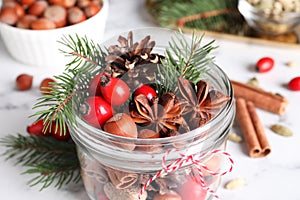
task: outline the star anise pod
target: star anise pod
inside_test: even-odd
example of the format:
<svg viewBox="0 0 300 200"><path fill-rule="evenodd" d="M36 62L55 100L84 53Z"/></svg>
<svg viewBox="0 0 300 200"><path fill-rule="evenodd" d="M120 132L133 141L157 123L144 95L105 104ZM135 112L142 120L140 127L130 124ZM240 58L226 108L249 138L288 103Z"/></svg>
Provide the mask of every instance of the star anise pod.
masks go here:
<svg viewBox="0 0 300 200"><path fill-rule="evenodd" d="M169 130L177 130L181 125L185 125L185 122L182 117L182 113L183 109L182 104L178 100L176 96L172 93L164 93L160 98L154 97L149 101L146 96L142 94L138 95L134 98L134 104L130 111L131 116L135 122L137 124L144 128L150 129L159 133L163 138L167 134Z"/></svg>
<svg viewBox="0 0 300 200"><path fill-rule="evenodd" d="M119 36L118 41L121 45L113 45L108 48L108 54L106 58L107 65L107 71L111 71L113 77L119 77L129 71L133 69L137 66L152 63L160 63L160 59L164 57L151 51L155 45L155 41L150 41L150 36L147 36L139 42L133 43L133 34L131 30L128 34L127 39L123 36ZM134 72L135 75L138 72Z"/></svg>
<svg viewBox="0 0 300 200"><path fill-rule="evenodd" d="M178 83L178 87L184 103L184 108L183 115L192 130L193 129L199 127L205 124L217 114L220 109L231 97L225 95L217 90L211 89L208 83L204 81L200 80L200 81L196 83L196 89L194 86L189 80L183 78L179 78Z"/></svg>

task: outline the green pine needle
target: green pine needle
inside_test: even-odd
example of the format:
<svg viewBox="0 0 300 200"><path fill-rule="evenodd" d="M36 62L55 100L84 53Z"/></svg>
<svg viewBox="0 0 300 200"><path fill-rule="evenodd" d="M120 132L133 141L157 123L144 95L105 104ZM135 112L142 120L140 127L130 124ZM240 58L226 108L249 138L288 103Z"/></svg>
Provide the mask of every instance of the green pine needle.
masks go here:
<svg viewBox="0 0 300 200"><path fill-rule="evenodd" d="M209 69L208 64L213 61L214 57L209 54L218 47L213 46L214 40L206 44L202 45L202 41L205 35L197 36L193 33L190 42L181 32L176 34L169 43L169 48L166 49L165 55L165 59L162 61L162 65L158 66L158 73L156 77L158 93L161 94L165 92L176 91L178 77L182 77L187 79L194 83L194 84L201 80L201 75Z"/></svg>
<svg viewBox="0 0 300 200"><path fill-rule="evenodd" d="M28 168L23 174L33 174L37 175L28 182L30 186L41 184L41 190L42 190L52 185L58 189L67 184L72 182L77 183L81 180L80 173L80 166L76 151L76 147L73 141L66 142L64 141L59 141L51 137L28 135L30 136L24 136L20 134L16 136L10 135L5 137L0 140L0 143L8 149L2 154L8 159L15 158L18 164Z"/></svg>

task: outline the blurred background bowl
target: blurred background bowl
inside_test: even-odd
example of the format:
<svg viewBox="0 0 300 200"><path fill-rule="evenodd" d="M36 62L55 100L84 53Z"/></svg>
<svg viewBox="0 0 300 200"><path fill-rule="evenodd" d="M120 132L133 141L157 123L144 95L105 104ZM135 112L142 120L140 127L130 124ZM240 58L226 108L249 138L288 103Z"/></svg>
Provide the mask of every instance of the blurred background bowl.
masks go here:
<svg viewBox="0 0 300 200"><path fill-rule="evenodd" d="M92 40L96 44L101 42L103 38L108 12L109 0L102 0L102 7L100 11L89 19L74 25L70 25L65 27L48 30L34 30L18 28L0 22L0 33L5 46L10 55L16 60L25 64L36 67L45 67L64 66L68 63L68 59L58 50L66 47L59 43L63 37L69 35L73 37L77 35L80 37L87 37L87 39Z"/></svg>
<svg viewBox="0 0 300 200"><path fill-rule="evenodd" d="M295 28L299 25L300 21L300 12L284 12L276 14L272 13L272 10L268 13L261 9L259 9L253 6L246 0L239 0L238 7L238 8L240 12L244 17L247 22L251 28L264 35L269 35L274 36L288 33L293 32Z"/></svg>

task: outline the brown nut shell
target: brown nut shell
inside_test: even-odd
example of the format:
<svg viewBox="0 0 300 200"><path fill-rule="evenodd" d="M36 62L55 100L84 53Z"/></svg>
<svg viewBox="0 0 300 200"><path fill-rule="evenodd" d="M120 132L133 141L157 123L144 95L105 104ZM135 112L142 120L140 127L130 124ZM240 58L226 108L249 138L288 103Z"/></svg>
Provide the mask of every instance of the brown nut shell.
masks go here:
<svg viewBox="0 0 300 200"><path fill-rule="evenodd" d="M32 75L26 74L21 74L17 76L16 81L16 89L20 91L23 91L28 90L32 87L33 77Z"/></svg>
<svg viewBox="0 0 300 200"><path fill-rule="evenodd" d="M56 28L64 27L67 23L67 12L65 8L61 6L57 5L53 5L48 7L47 7L44 13L44 17L54 22L56 26Z"/></svg>
<svg viewBox="0 0 300 200"><path fill-rule="evenodd" d="M86 16L84 12L78 7L73 7L68 9L68 17L67 17L69 24L76 24L81 22L85 20L86 20Z"/></svg>
<svg viewBox="0 0 300 200"><path fill-rule="evenodd" d="M133 138L137 138L137 136L138 134L136 125L130 116L124 113L117 113L105 123L103 128L106 132L120 136Z"/></svg>
<svg viewBox="0 0 300 200"><path fill-rule="evenodd" d="M74 6L75 6L77 0L48 0L51 5L57 5L61 6L65 8L70 8Z"/></svg>
<svg viewBox="0 0 300 200"><path fill-rule="evenodd" d="M13 1L9 2L4 3L3 8L6 7L10 7L14 8L18 17L19 18L24 16L25 15L25 11L24 7L17 2Z"/></svg>
<svg viewBox="0 0 300 200"><path fill-rule="evenodd" d="M47 95L45 94L49 94L53 86L51 83L57 82L53 79L51 78L45 78L45 80L44 78L40 84L39 88L42 94Z"/></svg>
<svg viewBox="0 0 300 200"><path fill-rule="evenodd" d="M16 25L16 27L20 28L29 29L30 29L31 25L32 22L38 19L37 18L37 17L33 15L26 15L24 16L20 19L18 21Z"/></svg>
<svg viewBox="0 0 300 200"><path fill-rule="evenodd" d="M36 0L20 0L21 5L25 6L29 6L33 4Z"/></svg>
<svg viewBox="0 0 300 200"><path fill-rule="evenodd" d="M55 23L51 20L45 18L42 18L38 19L32 22L31 25L31 29L36 30L47 30L54 29L56 28Z"/></svg>
<svg viewBox="0 0 300 200"><path fill-rule="evenodd" d="M89 18L95 15L100 11L102 7L99 3L95 2L90 2L89 5L87 5L84 9L85 15L86 13L87 18Z"/></svg>
<svg viewBox="0 0 300 200"><path fill-rule="evenodd" d="M1 9L0 16L0 21L6 24L10 25L14 25L18 21L18 17L17 13L15 9L11 7L5 7Z"/></svg>
<svg viewBox="0 0 300 200"><path fill-rule="evenodd" d="M27 11L28 14L37 16L37 17L42 15L48 6L48 2L44 0L40 0L38 1L37 1L31 5L28 9L28 13Z"/></svg>

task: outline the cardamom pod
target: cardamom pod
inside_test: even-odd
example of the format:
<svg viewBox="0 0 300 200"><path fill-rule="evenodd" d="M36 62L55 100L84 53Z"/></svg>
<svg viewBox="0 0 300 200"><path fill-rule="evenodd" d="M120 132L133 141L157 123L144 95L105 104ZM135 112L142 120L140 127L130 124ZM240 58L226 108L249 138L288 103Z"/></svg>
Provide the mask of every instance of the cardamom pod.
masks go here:
<svg viewBox="0 0 300 200"><path fill-rule="evenodd" d="M274 132L282 136L288 137L293 135L293 132L287 127L279 124L275 124L271 126L270 129Z"/></svg>
<svg viewBox="0 0 300 200"><path fill-rule="evenodd" d="M240 178L236 178L234 179L233 179L229 181L225 184L225 188L229 190L234 190L240 188L244 186L246 181L245 180L245 179Z"/></svg>
<svg viewBox="0 0 300 200"><path fill-rule="evenodd" d="M252 86L260 88L259 87L259 82L257 78L255 77L252 78L246 83Z"/></svg>
<svg viewBox="0 0 300 200"><path fill-rule="evenodd" d="M235 133L230 133L228 137L228 141L229 140L233 142L239 143L242 142L242 137Z"/></svg>

